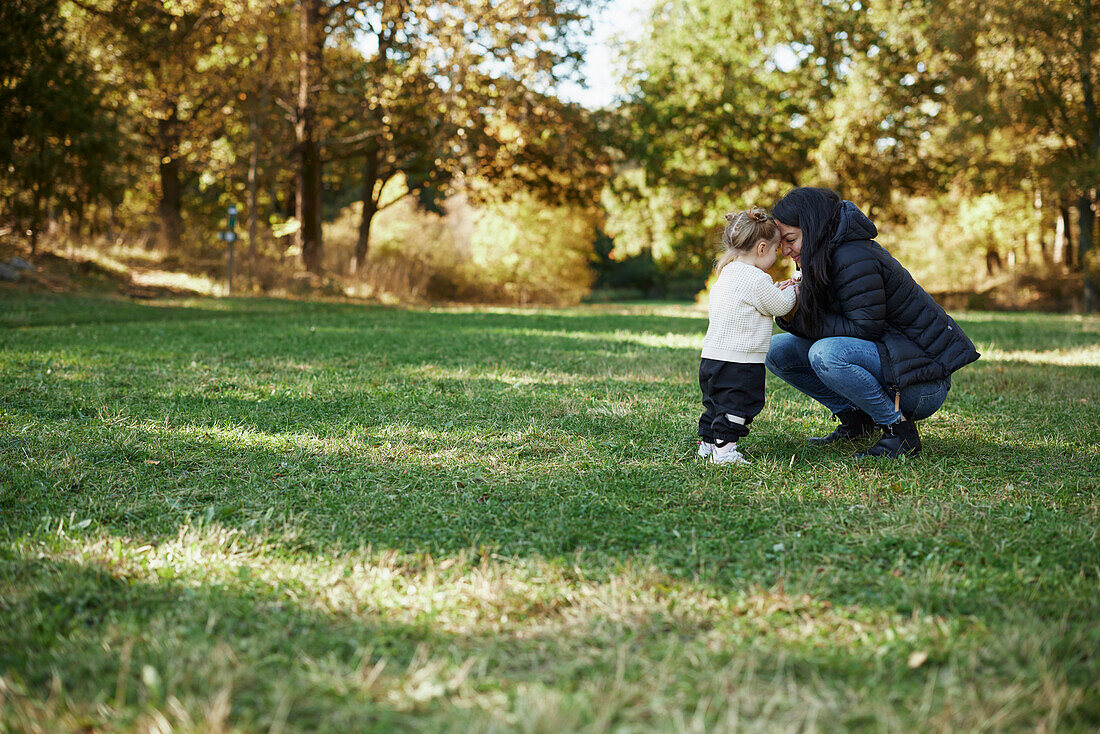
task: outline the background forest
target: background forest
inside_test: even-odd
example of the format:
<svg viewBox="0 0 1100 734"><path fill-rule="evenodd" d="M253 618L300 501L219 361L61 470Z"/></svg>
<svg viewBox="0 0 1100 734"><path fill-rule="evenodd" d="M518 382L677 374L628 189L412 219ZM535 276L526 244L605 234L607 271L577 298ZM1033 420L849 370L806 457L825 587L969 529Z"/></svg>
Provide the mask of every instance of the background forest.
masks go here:
<svg viewBox="0 0 1100 734"><path fill-rule="evenodd" d="M565 304L587 298L692 297L706 286L722 215L732 208L770 203L794 185L831 185L878 221L882 242L931 290L956 305L1096 310L1100 260L1094 247L1100 158L1100 118L1096 96L1100 10L1092 0L1027 3L1016 0L824 0L796 4L764 0L682 0L654 3L636 40L622 47L622 94L612 106L588 109L561 92L566 82L583 83L581 63L597 3L581 0L396 0L10 0L0 5L0 253L40 263L51 257L126 270L135 284L225 292L228 208L237 208L234 290L390 299Z"/></svg>

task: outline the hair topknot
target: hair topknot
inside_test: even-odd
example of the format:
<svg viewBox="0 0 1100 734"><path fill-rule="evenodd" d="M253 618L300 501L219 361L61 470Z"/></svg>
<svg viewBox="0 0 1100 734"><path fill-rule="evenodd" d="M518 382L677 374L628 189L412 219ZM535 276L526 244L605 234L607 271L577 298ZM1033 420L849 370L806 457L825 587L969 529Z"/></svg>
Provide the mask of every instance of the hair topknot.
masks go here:
<svg viewBox="0 0 1100 734"><path fill-rule="evenodd" d="M747 210L730 212L724 215L725 221L729 224L740 224L752 221L761 224L769 221L771 217L763 207L754 206Z"/></svg>
<svg viewBox="0 0 1100 734"><path fill-rule="evenodd" d="M768 242L779 242L779 232L774 220L763 207L752 206L745 210L732 212L723 215L726 223L722 236L723 253L719 256L716 266L718 272L740 253L751 250L761 240Z"/></svg>

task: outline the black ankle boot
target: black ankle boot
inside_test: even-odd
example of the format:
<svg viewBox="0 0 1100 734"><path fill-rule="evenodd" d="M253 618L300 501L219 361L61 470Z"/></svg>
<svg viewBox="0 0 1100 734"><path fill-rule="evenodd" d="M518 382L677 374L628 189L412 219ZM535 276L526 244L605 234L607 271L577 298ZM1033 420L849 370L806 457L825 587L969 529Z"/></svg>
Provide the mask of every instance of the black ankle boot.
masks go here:
<svg viewBox="0 0 1100 734"><path fill-rule="evenodd" d="M903 456L916 457L920 453L921 443L915 422L909 419L905 419L887 426L882 426L883 434L880 440L865 453L856 454L856 458L862 458L870 456L880 456L890 458L899 458Z"/></svg>
<svg viewBox="0 0 1100 734"><path fill-rule="evenodd" d="M853 409L835 414L835 418L840 421L840 425L829 436L809 438L809 443L819 445L829 444L844 439L850 441L856 440L871 433L875 427L873 419L861 410Z"/></svg>

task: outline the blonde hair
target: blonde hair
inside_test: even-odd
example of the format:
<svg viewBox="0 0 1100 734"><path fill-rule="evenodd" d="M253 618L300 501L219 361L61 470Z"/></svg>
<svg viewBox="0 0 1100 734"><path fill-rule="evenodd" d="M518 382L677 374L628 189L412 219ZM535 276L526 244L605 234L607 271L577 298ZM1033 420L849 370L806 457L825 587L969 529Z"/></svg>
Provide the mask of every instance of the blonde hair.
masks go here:
<svg viewBox="0 0 1100 734"><path fill-rule="evenodd" d="M741 255L752 250L758 242L762 240L770 244L778 241L780 234L775 222L763 207L754 206L745 211L733 212L725 214L726 225L722 237L722 243L725 248L716 261L715 270L719 274L725 266Z"/></svg>

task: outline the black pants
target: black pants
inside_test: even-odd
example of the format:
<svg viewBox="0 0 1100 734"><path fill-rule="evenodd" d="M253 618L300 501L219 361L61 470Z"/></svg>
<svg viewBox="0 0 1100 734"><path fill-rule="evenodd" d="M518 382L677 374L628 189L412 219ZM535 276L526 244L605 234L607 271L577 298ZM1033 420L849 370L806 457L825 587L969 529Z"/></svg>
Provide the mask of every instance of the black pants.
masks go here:
<svg viewBox="0 0 1100 734"><path fill-rule="evenodd" d="M735 363L703 358L701 362L699 376L704 408L699 424L699 435L704 441L720 445L736 441L749 433L748 427L754 417L760 413L765 403L765 367L763 363Z"/></svg>

